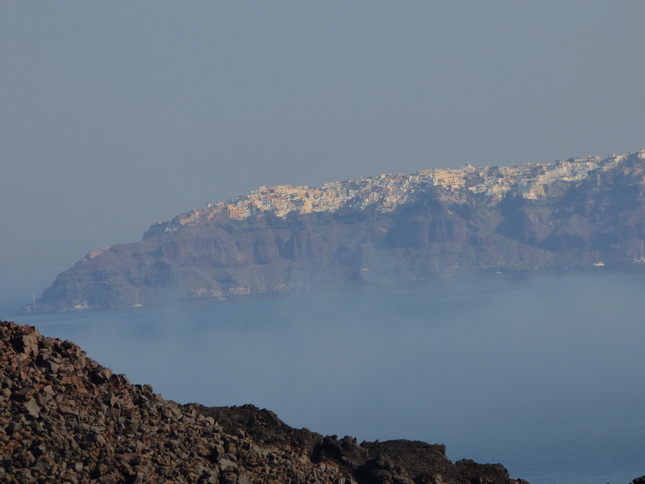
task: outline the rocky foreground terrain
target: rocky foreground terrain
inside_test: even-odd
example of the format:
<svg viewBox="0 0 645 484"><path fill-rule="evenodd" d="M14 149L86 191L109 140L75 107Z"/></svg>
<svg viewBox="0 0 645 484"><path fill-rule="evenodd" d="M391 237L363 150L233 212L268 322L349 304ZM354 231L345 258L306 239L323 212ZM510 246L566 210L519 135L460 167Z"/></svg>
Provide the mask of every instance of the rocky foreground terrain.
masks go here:
<svg viewBox="0 0 645 484"><path fill-rule="evenodd" d="M468 459L453 463L446 458L444 445L407 441L365 442L359 444L351 437L322 436L305 429L294 429L281 422L272 412L251 406L210 408L195 404L183 405L162 399L147 385L131 385L125 376L116 374L90 359L74 343L41 336L35 328L0 321L0 483L238 483L350 483L521 484L527 481L510 479L507 470L500 464L478 464Z"/></svg>
<svg viewBox="0 0 645 484"><path fill-rule="evenodd" d="M624 155L612 155L606 158L590 157L506 167L487 167L421 171L411 175L381 175L373 178L329 183L320 188L283 186L265 187L227 202L217 202L152 226L140 241L92 251L85 258L59 276L36 303L25 306L25 310L58 311L116 308L176 299L223 298L238 295L286 291L298 287L306 287L424 280L456 274L550 270L572 268L645 270L645 151Z"/></svg>

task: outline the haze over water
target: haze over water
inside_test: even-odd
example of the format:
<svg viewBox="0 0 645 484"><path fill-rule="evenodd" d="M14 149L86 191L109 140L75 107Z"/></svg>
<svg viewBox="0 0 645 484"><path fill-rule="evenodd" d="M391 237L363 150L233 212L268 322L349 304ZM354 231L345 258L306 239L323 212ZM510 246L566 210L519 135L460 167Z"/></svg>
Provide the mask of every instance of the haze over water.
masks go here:
<svg viewBox="0 0 645 484"><path fill-rule="evenodd" d="M645 372L643 278L631 275L572 275L515 278L499 275L467 280L450 279L418 287L385 286L303 291L285 295L244 298L226 301L173 304L99 313L21 317L18 321L36 325L45 335L74 340L94 359L129 378L134 383L150 383L158 394L182 403L197 402L213 406L251 403L274 411L288 424L326 434L351 435L363 440L406 438L446 444L450 459L471 458L480 462L502 462L514 477L537 483L625 483L645 473L645 387L642 376Z"/></svg>

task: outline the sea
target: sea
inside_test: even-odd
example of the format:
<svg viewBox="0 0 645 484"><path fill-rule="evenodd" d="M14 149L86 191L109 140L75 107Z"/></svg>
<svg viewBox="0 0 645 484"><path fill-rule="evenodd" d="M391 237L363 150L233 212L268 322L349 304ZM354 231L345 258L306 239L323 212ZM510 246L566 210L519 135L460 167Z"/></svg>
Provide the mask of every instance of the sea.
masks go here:
<svg viewBox="0 0 645 484"><path fill-rule="evenodd" d="M150 383L157 394L180 403L197 402L212 406L252 404L272 410L289 425L329 435L351 435L360 441L407 439L446 444L450 460L471 459L481 463L502 463L514 478L523 478L534 484L626 484L645 473L645 277L640 275L599 273L516 276L501 274L465 279L451 278L424 284L399 284L292 291L286 294L239 297L223 301L174 302L102 312L15 316L14 320L36 326L45 335L79 343L89 357L128 377L132 383Z"/></svg>

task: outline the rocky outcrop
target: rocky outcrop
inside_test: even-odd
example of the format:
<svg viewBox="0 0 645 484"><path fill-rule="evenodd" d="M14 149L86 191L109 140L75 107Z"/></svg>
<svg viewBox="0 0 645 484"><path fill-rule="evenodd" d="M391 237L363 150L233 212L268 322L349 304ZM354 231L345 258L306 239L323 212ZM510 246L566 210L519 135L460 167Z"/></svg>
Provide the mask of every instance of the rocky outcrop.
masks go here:
<svg viewBox="0 0 645 484"><path fill-rule="evenodd" d="M350 472L358 483L371 484L396 482L401 483L477 483L481 482L494 483L504 482L521 484L527 481L510 479L508 472L501 464L483 465L469 460L463 460L453 463L446 457L445 445L414 441L400 440L381 442L363 442L359 445L353 437L322 436L305 429L294 429L281 422L274 413L267 410L261 410L251 405L239 407L199 407L198 411L214 418L229 432L241 428L256 442L262 445L286 445L293 448L304 449L313 462L333 462Z"/></svg>
<svg viewBox="0 0 645 484"><path fill-rule="evenodd" d="M0 483L56 482L145 483L151 482L196 483L330 483L343 484L412 483L455 484L461 483L518 484L526 481L510 479L507 471L501 464L483 465L466 460L453 463L446 458L444 446L408 441L375 442L358 444L354 438L325 437L307 430L289 428L271 412L251 406L210 408L195 404L183 405L164 400L147 385L131 385L125 376L118 375L88 358L79 347L68 341L43 337L32 327L0 321Z"/></svg>
<svg viewBox="0 0 645 484"><path fill-rule="evenodd" d="M572 159L545 164L422 171L412 175L383 175L362 180L330 183L319 189L306 187L264 187L248 195L226 202L219 202L152 226L140 241L90 252L85 258L59 276L36 303L40 311L60 311L113 308L176 299L223 298L238 295L284 291L300 287L417 280L486 271L503 272L600 267L645 270L645 150L628 155Z"/></svg>

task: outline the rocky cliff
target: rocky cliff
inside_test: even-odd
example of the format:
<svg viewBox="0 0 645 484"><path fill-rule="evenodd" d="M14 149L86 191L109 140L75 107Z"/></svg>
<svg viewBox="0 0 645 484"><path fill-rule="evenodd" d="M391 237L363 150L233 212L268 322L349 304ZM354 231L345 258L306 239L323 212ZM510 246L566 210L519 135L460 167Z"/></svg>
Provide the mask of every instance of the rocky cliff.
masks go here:
<svg viewBox="0 0 645 484"><path fill-rule="evenodd" d="M359 445L354 438L325 437L304 429L299 430L288 427L271 412L251 406L210 408L194 404L182 405L162 399L147 385L131 385L125 376L118 375L88 358L79 347L68 341L43 337L32 327L0 321L0 482L12 484L23 483L211 483L234 484L267 483L404 484L425 483L461 484L465 483L520 484L526 481L511 479L502 464L484 465L465 459L454 464L446 458L444 446L409 441L365 442Z"/></svg>
<svg viewBox="0 0 645 484"><path fill-rule="evenodd" d="M411 175L384 175L360 180L329 183L320 188L282 186L261 189L227 202L217 202L150 227L141 241L93 251L70 269L60 274L36 305L45 312L122 307L177 298L223 298L233 295L286 291L295 287L427 279L441 276L488 271L528 271L574 267L607 267L645 269L643 246L645 236L645 151L630 154L580 158L515 166L425 170Z"/></svg>

